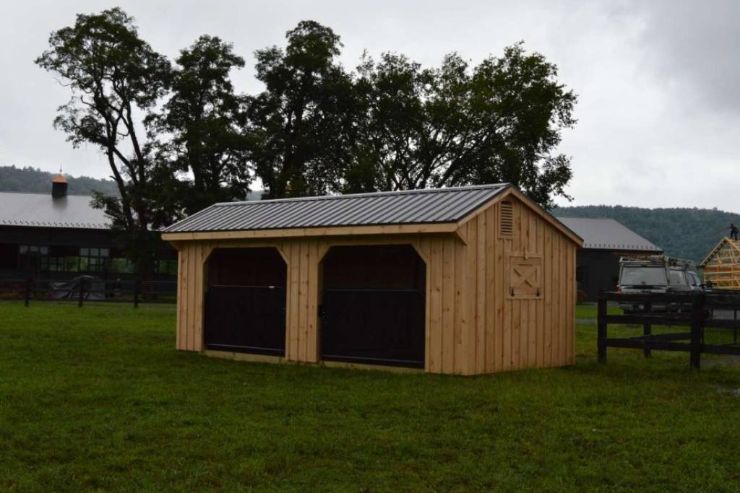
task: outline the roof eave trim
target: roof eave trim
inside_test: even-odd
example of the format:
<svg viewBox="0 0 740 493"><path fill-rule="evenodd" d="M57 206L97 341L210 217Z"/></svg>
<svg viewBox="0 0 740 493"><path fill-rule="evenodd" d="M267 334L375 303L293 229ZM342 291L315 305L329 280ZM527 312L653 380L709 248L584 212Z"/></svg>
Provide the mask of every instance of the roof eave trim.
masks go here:
<svg viewBox="0 0 740 493"><path fill-rule="evenodd" d="M458 228L457 222L446 222L440 223L389 224L385 225L345 226L324 227L292 228L228 231L176 232L162 232L162 239L172 242L203 240L250 239L266 239L304 237L392 234L428 234L455 233Z"/></svg>
<svg viewBox="0 0 740 493"><path fill-rule="evenodd" d="M108 231L112 229L111 225L88 223L63 223L23 222L12 222L14 223L0 221L0 226L4 227L19 228L51 229L62 229L93 230Z"/></svg>
<svg viewBox="0 0 740 493"><path fill-rule="evenodd" d="M585 250L592 250L629 252L644 253L660 253L664 251L658 247L651 248L632 246L619 247L599 246L590 245L584 243L583 248Z"/></svg>

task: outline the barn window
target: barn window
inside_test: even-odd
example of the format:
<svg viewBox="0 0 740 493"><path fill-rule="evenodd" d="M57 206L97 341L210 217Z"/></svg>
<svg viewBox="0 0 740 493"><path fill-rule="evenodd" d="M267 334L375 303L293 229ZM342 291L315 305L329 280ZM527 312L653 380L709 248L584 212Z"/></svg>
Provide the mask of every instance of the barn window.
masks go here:
<svg viewBox="0 0 740 493"><path fill-rule="evenodd" d="M543 293L543 280L542 257L511 256L509 259L507 294L509 298L524 299L538 299L542 297Z"/></svg>
<svg viewBox="0 0 740 493"><path fill-rule="evenodd" d="M512 203L508 201L503 201L500 208L499 227L499 233L501 238L511 238L513 233L513 218Z"/></svg>

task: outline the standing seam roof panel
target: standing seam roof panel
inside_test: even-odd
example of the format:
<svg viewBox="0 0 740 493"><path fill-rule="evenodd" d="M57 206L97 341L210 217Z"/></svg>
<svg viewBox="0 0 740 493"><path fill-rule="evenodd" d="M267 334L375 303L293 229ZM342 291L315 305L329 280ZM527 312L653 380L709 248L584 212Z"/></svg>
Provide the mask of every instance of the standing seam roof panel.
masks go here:
<svg viewBox="0 0 740 493"><path fill-rule="evenodd" d="M609 218L579 218L561 217L557 219L584 239L584 248L591 249L620 249L624 250L661 252L662 249L617 221Z"/></svg>
<svg viewBox="0 0 740 493"><path fill-rule="evenodd" d="M297 226L313 226L317 219L321 217L321 225L331 226L338 222L342 222L342 218L346 218L354 211L362 210L364 203L358 200L348 200L333 207L329 201L318 205L318 209L314 215L308 208L301 210L299 209L301 213L299 217L301 220L289 225L289 227L294 224Z"/></svg>
<svg viewBox="0 0 740 493"><path fill-rule="evenodd" d="M216 221L213 225L214 229L229 229L232 224L238 223L240 216L240 211L237 209L231 209L225 208L222 218L220 220L216 219ZM203 226L207 226L209 222L201 220Z"/></svg>
<svg viewBox="0 0 740 493"><path fill-rule="evenodd" d="M461 211L465 211L472 208L470 205L477 202L478 197L474 196L469 197L463 197L460 203L456 203L452 200L448 200L446 204L444 202L442 204L447 206L436 212L441 216L447 214L457 214Z"/></svg>
<svg viewBox="0 0 740 493"><path fill-rule="evenodd" d="M276 214L280 214L283 210L282 222L287 227L291 227L296 224L301 224L306 213L306 211L297 206L296 203L287 203L285 204L281 204L271 213ZM260 226L263 221L269 220L269 207L264 207L261 215L255 216L253 224L256 226Z"/></svg>
<svg viewBox="0 0 740 493"><path fill-rule="evenodd" d="M508 183L477 186L346 195L215 204L165 229L164 232L180 232L283 229L313 227L328 227L453 222L458 221L509 187Z"/></svg>
<svg viewBox="0 0 740 493"><path fill-rule="evenodd" d="M227 225L233 218L237 213L237 211L230 210L226 209L228 210L224 210L220 217L214 218L211 223L210 226L215 229L220 229L223 225ZM209 223L208 216L203 216L205 217L198 218L196 224L200 226L205 226Z"/></svg>
<svg viewBox="0 0 740 493"><path fill-rule="evenodd" d="M353 222L361 220L363 212L368 216L373 216L377 214L382 209L385 204L382 200L376 199L369 199L368 201L366 210L358 209L352 213L347 215L346 220L349 222Z"/></svg>

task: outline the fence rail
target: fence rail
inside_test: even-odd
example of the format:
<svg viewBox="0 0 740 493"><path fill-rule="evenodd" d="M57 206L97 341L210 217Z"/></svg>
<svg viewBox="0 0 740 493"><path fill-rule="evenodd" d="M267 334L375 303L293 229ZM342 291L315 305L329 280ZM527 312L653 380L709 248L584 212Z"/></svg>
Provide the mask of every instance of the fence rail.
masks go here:
<svg viewBox="0 0 740 493"><path fill-rule="evenodd" d="M740 302L740 292L718 292L676 293L622 293L612 292L602 293L598 303L597 347L599 361L604 364L607 359L607 347L642 349L646 357L650 357L653 350L688 352L691 367L699 369L701 365L701 357L702 353L713 354L740 355L740 345L738 341ZM642 335L628 337L608 337L608 327L615 324L623 325L637 325L642 327ZM732 343L723 343L705 340L706 329L714 329L726 332L732 331ZM609 314L607 310L609 302L617 302L624 310L624 314ZM654 326L670 327L672 332L653 333ZM673 331L673 327L686 327L683 331Z"/></svg>
<svg viewBox="0 0 740 493"><path fill-rule="evenodd" d="M80 276L69 280L45 279L0 279L0 300L22 300L27 307L33 302L56 301L76 302L80 307L89 302L107 302L132 303L136 308L141 303L176 303L176 281L159 281L132 279L120 280L106 280L91 276Z"/></svg>

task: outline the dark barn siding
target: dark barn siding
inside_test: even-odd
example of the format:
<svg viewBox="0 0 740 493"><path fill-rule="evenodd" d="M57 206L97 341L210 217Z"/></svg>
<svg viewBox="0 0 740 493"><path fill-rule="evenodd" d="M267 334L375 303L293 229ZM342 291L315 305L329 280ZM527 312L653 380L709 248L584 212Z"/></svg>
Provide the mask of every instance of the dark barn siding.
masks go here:
<svg viewBox="0 0 740 493"><path fill-rule="evenodd" d="M613 291L616 287L619 275L619 257L654 255L656 252L623 251L611 250L580 249L577 253L577 266L576 277L579 290L584 291L587 301L596 301L601 291Z"/></svg>

